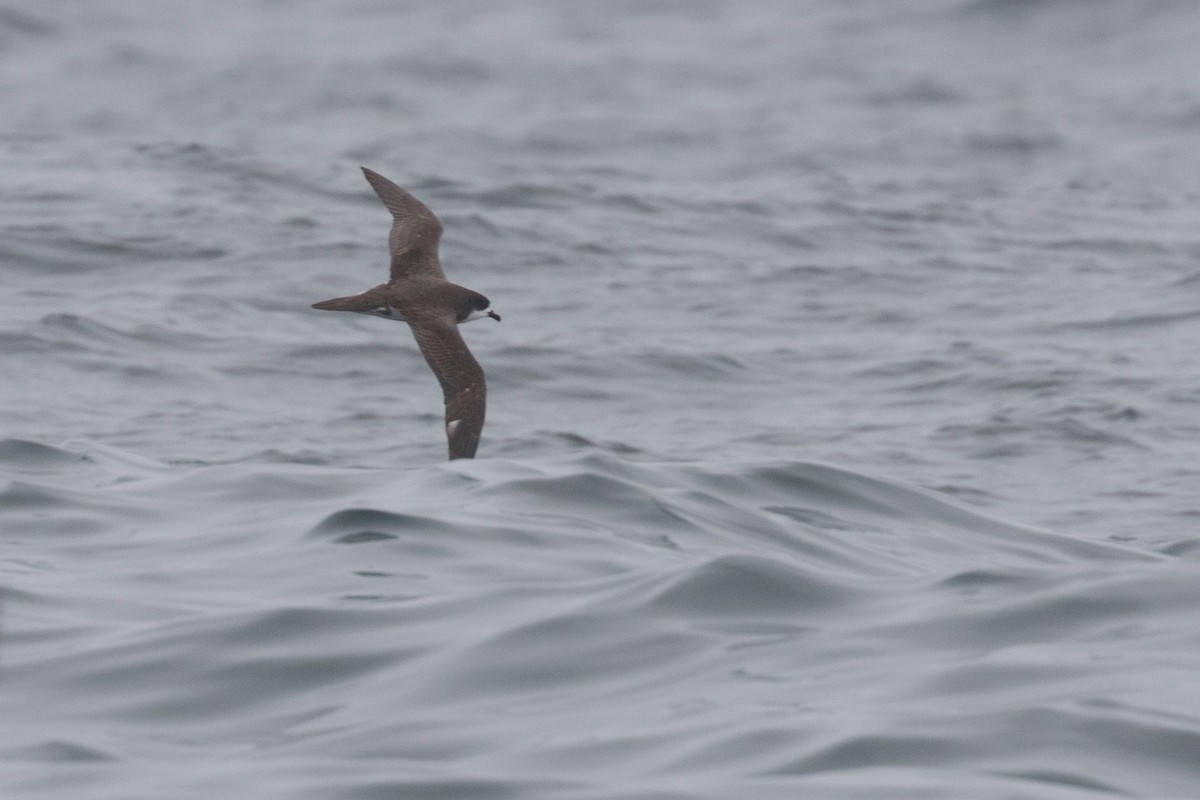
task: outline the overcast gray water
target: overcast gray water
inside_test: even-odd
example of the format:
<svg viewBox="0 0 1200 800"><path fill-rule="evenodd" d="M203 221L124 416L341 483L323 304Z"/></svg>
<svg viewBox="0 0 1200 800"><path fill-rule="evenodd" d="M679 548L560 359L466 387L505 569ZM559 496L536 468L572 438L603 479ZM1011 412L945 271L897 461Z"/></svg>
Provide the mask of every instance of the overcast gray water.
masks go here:
<svg viewBox="0 0 1200 800"><path fill-rule="evenodd" d="M4 798L693 800L1198 798L1200 793L1200 4L1178 0L829 0L813 2L160 2L0 2L0 793ZM486 294L504 318L463 328L489 379L488 419L477 460L446 463L440 389L402 324L309 310L310 302L361 291L385 279L388 216L360 174L364 164L406 186L441 216L447 277Z"/></svg>

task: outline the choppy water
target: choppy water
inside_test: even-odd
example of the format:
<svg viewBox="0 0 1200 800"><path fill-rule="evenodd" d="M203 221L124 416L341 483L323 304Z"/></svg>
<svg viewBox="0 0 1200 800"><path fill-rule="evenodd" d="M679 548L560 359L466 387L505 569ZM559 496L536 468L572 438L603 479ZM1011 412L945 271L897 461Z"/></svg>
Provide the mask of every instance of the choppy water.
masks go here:
<svg viewBox="0 0 1200 800"><path fill-rule="evenodd" d="M655 798L1195 798L1200 792L1200 110L1200 6L1179 1L943 0L896 2L218 2L188 5L56 1L0 4L0 422L0 791L18 798ZM488 295L505 320L464 329L489 378L489 418L477 461L445 464L439 389L402 326L309 311L309 302L370 287L384 276L387 216L357 171L363 163L411 188L442 216L447 275Z"/></svg>

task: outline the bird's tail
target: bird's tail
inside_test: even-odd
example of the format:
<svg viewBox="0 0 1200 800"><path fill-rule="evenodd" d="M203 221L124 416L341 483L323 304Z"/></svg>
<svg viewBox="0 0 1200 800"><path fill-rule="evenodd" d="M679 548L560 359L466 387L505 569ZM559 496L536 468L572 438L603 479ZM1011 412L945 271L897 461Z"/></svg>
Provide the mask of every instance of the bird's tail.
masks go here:
<svg viewBox="0 0 1200 800"><path fill-rule="evenodd" d="M371 298L366 293L357 295L332 299L312 304L312 309L359 312L365 312L377 308L380 304L377 298Z"/></svg>

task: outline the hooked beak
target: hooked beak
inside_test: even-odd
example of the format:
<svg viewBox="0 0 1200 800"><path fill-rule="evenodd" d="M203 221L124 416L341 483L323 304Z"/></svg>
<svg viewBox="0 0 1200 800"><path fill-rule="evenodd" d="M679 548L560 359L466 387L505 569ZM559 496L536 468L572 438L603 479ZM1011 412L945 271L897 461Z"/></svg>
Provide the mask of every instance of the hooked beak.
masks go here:
<svg viewBox="0 0 1200 800"><path fill-rule="evenodd" d="M498 322L501 322L501 317L496 312L492 311L488 311L487 316L492 318Z"/></svg>

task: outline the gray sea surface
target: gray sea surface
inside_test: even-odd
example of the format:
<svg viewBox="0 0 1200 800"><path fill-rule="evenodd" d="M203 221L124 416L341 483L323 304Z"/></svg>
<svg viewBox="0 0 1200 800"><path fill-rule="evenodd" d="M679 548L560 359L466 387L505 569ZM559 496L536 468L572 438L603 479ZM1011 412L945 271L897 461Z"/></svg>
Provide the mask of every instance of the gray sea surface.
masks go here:
<svg viewBox="0 0 1200 800"><path fill-rule="evenodd" d="M25 800L373 800L1042 799L1200 798L1200 4L1181 0L658 0L489 2L0 0L0 796ZM504 319L463 328L489 379L488 420L477 460L445 462L441 392L404 325L308 309L311 302L364 290L386 278L388 216L360 175L363 164L406 186L441 216L447 276L488 296Z"/></svg>

